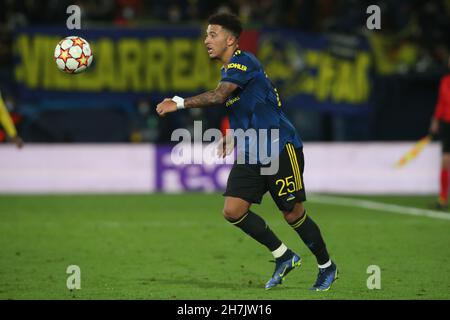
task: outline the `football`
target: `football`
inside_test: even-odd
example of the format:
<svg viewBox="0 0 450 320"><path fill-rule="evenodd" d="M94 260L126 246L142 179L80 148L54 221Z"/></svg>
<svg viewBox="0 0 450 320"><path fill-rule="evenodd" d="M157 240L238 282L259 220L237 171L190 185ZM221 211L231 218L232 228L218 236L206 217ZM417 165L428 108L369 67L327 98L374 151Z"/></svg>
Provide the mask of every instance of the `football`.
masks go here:
<svg viewBox="0 0 450 320"><path fill-rule="evenodd" d="M76 36L71 36L63 39L57 44L54 52L54 56L56 63L57 67L62 71L71 74L84 72L91 64L93 59L93 54L89 44L86 40L80 37Z"/></svg>

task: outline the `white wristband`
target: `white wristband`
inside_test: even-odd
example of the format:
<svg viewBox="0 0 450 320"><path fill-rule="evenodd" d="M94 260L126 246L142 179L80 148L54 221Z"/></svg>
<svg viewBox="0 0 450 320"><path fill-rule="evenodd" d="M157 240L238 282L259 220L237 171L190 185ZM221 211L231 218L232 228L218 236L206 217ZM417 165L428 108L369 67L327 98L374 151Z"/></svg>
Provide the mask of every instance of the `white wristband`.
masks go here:
<svg viewBox="0 0 450 320"><path fill-rule="evenodd" d="M184 100L183 98L178 96L174 96L172 99L176 104L177 105L177 109L183 109L185 108L184 104Z"/></svg>

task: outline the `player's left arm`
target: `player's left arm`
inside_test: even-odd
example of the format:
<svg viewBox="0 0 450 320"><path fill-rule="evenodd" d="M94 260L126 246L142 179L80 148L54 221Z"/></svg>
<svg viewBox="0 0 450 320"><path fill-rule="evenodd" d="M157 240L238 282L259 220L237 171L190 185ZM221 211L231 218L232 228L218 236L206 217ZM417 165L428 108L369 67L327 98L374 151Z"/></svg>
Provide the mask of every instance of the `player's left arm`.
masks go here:
<svg viewBox="0 0 450 320"><path fill-rule="evenodd" d="M167 113L175 112L180 108L200 108L222 104L226 101L226 100L232 93L232 92L238 88L238 85L230 82L220 82L216 89L205 92L196 96L191 97L184 99L183 106L181 107L177 106L177 102L172 99L166 98L162 102L158 104L156 110L159 116L163 116Z"/></svg>

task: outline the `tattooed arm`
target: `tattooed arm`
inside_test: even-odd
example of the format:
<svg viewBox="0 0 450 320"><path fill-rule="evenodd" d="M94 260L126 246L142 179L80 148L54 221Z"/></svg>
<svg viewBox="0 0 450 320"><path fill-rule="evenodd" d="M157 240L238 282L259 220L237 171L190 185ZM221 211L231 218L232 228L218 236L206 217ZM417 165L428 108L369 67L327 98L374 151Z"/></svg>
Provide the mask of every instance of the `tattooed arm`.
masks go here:
<svg viewBox="0 0 450 320"><path fill-rule="evenodd" d="M184 108L201 108L209 106L216 105L224 103L234 90L238 87L236 84L229 82L220 82L216 89L200 94L196 96L184 99ZM162 102L158 104L156 110L159 116L163 116L167 113L177 111L177 105L172 99L166 98Z"/></svg>
<svg viewBox="0 0 450 320"><path fill-rule="evenodd" d="M206 92L196 96L185 99L185 108L199 108L208 106L221 104L225 102L226 100L231 94L238 86L236 84L229 82L220 82L216 89Z"/></svg>

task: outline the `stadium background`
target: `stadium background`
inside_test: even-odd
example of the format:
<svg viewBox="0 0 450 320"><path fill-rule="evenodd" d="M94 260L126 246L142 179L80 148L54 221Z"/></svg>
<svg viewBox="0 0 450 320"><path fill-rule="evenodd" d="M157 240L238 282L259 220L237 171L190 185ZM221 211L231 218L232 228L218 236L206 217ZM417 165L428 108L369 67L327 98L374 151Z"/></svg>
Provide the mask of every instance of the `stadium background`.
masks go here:
<svg viewBox="0 0 450 320"><path fill-rule="evenodd" d="M0 130L0 213L4 218L2 237L2 268L3 298L268 298L317 298L308 294L297 295L295 282L287 285L288 290L267 296L257 290L261 275L268 274L271 267L259 266L253 271L248 263L235 260L225 238L245 247L236 259L245 259L245 252L254 251L264 260L264 253L227 229L220 219L221 198L218 194L226 182L227 166L175 166L169 162L171 132L178 127L194 130L194 120L202 120L203 129L227 127L223 108L194 109L159 119L154 110L159 101L174 94L189 96L215 87L219 78L219 66L208 60L202 43L207 16L220 10L238 13L246 28L240 47L256 54L281 93L284 108L305 142L307 162L305 179L310 191L340 193L352 196L353 204L360 200L385 204L377 209L361 203L351 208L340 200L312 195L310 204L336 252L345 260L344 273L349 281L342 284L341 291L321 298L448 298L449 278L439 279L430 273L421 280L408 276L415 284L409 288L402 280L402 268L389 273L390 267L419 253L424 256L412 266L428 270L448 263L448 217L427 209L438 189L439 145L435 142L402 171L393 168L393 163L417 140L426 134L436 102L439 79L448 72L447 59L450 52L450 1L363 1L341 0L141 1L135 0L71 1L14 1L0 0L0 89L26 146L21 151L7 144L5 134ZM52 57L55 45L62 37L78 34L88 40L94 52L94 63L85 74L71 76L58 71ZM91 279L80 293L66 293L64 272L54 276L55 270L77 259L74 263L90 265ZM373 262L381 265L390 282L381 294L374 294L365 287L365 268ZM170 274L150 268L146 277L138 271L140 264L153 265L168 253L179 255L190 273L180 267L169 268ZM66 7L75 3L82 8L82 30L66 30ZM203 257L192 248L199 245L207 252L213 252L210 275L198 273L196 260ZM372 4L380 5L382 30L368 30L366 8ZM98 250L110 252L111 277L119 281L114 286L103 275ZM275 229L282 227L267 199L260 209ZM225 266L232 269L234 262L241 268L244 285L227 278ZM149 258L141 241L162 246ZM36 280L11 276L15 274L25 275L37 269L39 275ZM213 246L202 241L216 234L223 237ZM174 225L178 237L167 239L168 224ZM345 234L352 234L361 240L358 247ZM174 250L165 240L177 246L187 245L186 250ZM68 245L57 246L67 235L72 238ZM85 250L72 256L66 253L81 247ZM76 224L62 212L79 217ZM315 271L312 263L304 269L312 275ZM307 286L307 279L298 275L301 286ZM385 251L393 259L376 258ZM396 209L388 204L408 206L406 210ZM109 236L106 245L97 233ZM147 285L158 288L159 292L145 290ZM85 246L78 237L79 233L84 234ZM418 231L423 238L413 237ZM203 211L196 207L203 202Z"/></svg>
<svg viewBox="0 0 450 320"><path fill-rule="evenodd" d="M284 97L285 107L306 141L416 140L427 130L436 100L439 79L447 71L446 58L448 51L448 1L379 1L382 14L382 30L368 31L366 25L368 1L200 1L79 1L83 11L81 32L66 30L66 8L72 1L3 1L2 20L1 85L17 114L19 130L27 142L169 142L171 129L191 125L193 119L207 119L210 127L219 127L224 113L217 109L179 113L162 122L152 111L159 99L175 92L187 95L215 86L219 71L213 65L204 69L206 54L202 48L204 22L209 14L219 9L230 9L242 16L247 31L241 42L242 47L257 54ZM56 40L74 33L87 37L96 51L96 64L84 78L67 80L57 72L50 58ZM81 121L84 127L72 125Z"/></svg>

